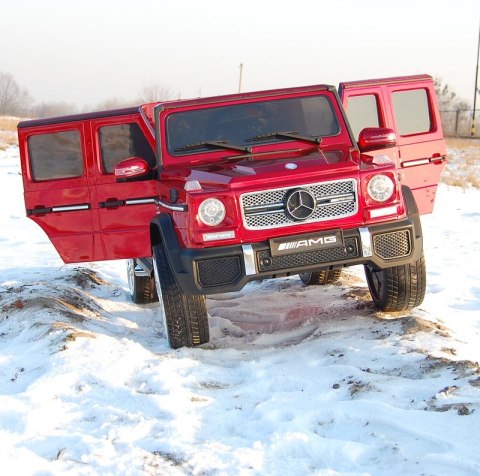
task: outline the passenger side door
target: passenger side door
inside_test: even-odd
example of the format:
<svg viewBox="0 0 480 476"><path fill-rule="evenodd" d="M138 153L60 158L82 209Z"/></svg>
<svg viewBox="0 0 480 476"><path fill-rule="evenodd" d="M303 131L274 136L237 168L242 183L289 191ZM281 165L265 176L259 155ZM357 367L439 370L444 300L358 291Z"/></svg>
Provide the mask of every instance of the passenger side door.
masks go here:
<svg viewBox="0 0 480 476"><path fill-rule="evenodd" d="M401 183L409 186L412 190L421 214L432 213L438 182L445 163L446 150L435 93L433 79L426 75L397 78L341 83L339 89L340 96L356 140L361 130L366 127L385 127L394 130L396 134L396 147L368 152L374 156L385 155L395 162Z"/></svg>

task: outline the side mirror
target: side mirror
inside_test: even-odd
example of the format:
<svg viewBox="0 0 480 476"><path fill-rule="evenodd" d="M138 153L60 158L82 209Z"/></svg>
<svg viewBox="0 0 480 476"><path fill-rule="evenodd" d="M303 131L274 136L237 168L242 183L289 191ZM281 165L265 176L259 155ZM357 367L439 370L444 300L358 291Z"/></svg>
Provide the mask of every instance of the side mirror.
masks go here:
<svg viewBox="0 0 480 476"><path fill-rule="evenodd" d="M114 167L114 175L116 179L120 181L128 179L137 178L143 177L149 174L151 170L147 162L143 159L139 157L131 157L117 163Z"/></svg>
<svg viewBox="0 0 480 476"><path fill-rule="evenodd" d="M361 152L392 147L396 146L396 136L395 132L391 129L387 128L365 128L360 132L359 137L358 144Z"/></svg>

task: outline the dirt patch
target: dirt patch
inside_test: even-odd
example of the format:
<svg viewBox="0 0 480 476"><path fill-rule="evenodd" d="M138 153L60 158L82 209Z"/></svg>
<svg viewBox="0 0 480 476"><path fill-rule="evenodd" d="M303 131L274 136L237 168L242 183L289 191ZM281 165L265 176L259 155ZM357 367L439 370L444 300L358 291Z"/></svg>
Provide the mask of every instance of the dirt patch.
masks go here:
<svg viewBox="0 0 480 476"><path fill-rule="evenodd" d="M107 285L108 283L98 276L96 272L90 269L86 268L74 268L73 274L66 279L75 283L75 284L83 289L88 289L97 286Z"/></svg>
<svg viewBox="0 0 480 476"><path fill-rule="evenodd" d="M62 322L54 322L51 326L51 331L59 330L63 330L66 332L66 336L61 340L64 342L73 342L77 340L75 339L82 338L96 338L96 334L89 332L80 330L73 327L66 323Z"/></svg>
<svg viewBox="0 0 480 476"><path fill-rule="evenodd" d="M450 333L449 333L447 328L439 324L414 316L409 316L402 319L402 330L404 335L409 335L421 332L432 333L444 337L450 337Z"/></svg>
<svg viewBox="0 0 480 476"><path fill-rule="evenodd" d="M355 309L360 311L365 310L371 311L373 312L375 308L370 295L368 288L363 287L353 286L341 295L344 299L356 301Z"/></svg>
<svg viewBox="0 0 480 476"><path fill-rule="evenodd" d="M69 287L59 286L43 283L39 283L31 286L26 285L13 289L8 289L3 296L1 310L7 317L9 313L26 311L30 311L35 309L56 311L75 323L80 323L89 318L99 319L101 315L101 310L90 297L82 292ZM38 295L39 285L42 294Z"/></svg>
<svg viewBox="0 0 480 476"><path fill-rule="evenodd" d="M420 369L423 374L435 373L446 370L450 370L456 374L458 378L462 378L469 377L480 374L480 367L478 363L467 360L460 360L456 361L445 358L440 358L427 355L425 361L420 365Z"/></svg>
<svg viewBox="0 0 480 476"><path fill-rule="evenodd" d="M467 404L463 403L447 404L442 404L440 405L433 399L428 402L427 411L445 412L453 410L456 410L458 415L462 416L466 416L472 414L475 410L470 409Z"/></svg>
<svg viewBox="0 0 480 476"><path fill-rule="evenodd" d="M355 381L353 382L348 382L349 386L349 392L352 397L355 397L362 393L367 392L374 391L375 387L370 383L365 382L361 381Z"/></svg>

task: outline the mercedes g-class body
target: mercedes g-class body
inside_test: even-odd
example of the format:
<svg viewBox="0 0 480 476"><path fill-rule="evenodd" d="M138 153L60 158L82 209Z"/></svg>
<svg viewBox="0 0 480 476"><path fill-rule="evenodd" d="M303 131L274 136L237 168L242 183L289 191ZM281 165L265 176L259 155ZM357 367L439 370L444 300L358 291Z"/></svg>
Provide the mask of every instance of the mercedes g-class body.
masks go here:
<svg viewBox="0 0 480 476"><path fill-rule="evenodd" d="M252 280L298 275L306 285L326 285L337 280L343 267L363 264L372 298L379 310L391 312L411 309L423 301L425 290L425 272L420 214L432 211L438 180L445 161L445 148L432 78L424 75L340 84L339 93L333 86L319 85L140 105L133 108L21 122L18 131L27 215L44 230L65 263L126 259L129 285L133 300L139 304L160 299L168 341L173 348L199 345L209 341L208 318L204 296L239 290Z"/></svg>

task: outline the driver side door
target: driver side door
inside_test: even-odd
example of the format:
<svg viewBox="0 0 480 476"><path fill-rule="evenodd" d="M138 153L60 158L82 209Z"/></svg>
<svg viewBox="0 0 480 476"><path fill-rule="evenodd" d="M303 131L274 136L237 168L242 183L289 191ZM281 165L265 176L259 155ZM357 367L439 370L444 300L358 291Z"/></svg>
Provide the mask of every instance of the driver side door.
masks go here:
<svg viewBox="0 0 480 476"><path fill-rule="evenodd" d="M91 120L91 132L94 154L95 179L93 200L98 211L98 227L100 231L106 259L121 259L151 256L149 223L156 212L155 198L158 194L158 183L156 177L156 161L153 144L153 134L137 114ZM149 176L131 181L117 182L113 172L116 163L131 157L140 157L148 163L151 172Z"/></svg>

